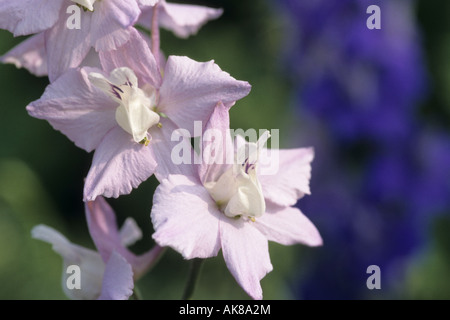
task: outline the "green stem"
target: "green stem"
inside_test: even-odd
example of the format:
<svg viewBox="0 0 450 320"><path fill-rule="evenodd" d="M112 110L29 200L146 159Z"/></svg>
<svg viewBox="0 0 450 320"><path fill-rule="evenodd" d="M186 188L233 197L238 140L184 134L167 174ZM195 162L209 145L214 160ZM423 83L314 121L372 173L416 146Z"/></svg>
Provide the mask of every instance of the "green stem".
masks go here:
<svg viewBox="0 0 450 320"><path fill-rule="evenodd" d="M203 264L204 259L202 259L196 258L191 261L191 265L190 267L188 281L185 288L182 298L183 300L187 300L191 299L192 296L195 289L196 284L200 274L201 268Z"/></svg>

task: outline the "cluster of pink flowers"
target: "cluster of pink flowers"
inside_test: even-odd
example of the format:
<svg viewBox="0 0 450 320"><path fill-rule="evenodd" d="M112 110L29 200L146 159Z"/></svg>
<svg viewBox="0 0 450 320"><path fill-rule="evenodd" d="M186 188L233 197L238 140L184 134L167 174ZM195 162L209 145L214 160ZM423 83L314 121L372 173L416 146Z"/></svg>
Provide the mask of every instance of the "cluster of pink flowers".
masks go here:
<svg viewBox="0 0 450 320"><path fill-rule="evenodd" d="M165 28L184 38L196 33L208 20L219 18L223 10L199 6L168 3L164 0L0 0L0 27L19 35L33 35L0 58L3 62L26 68L35 75L48 76L50 83L41 98L29 104L26 109L31 116L48 121L52 127L65 135L79 147L93 154L92 164L85 180L83 200L90 234L98 252L71 243L57 231L42 224L31 230L34 237L52 244L54 250L63 257L64 266L78 265L83 275L80 290L69 290L63 278L63 290L72 299L127 299L133 294L134 282L152 267L166 247L172 247L186 259L214 257L221 248L226 265L238 283L252 299L262 299L261 279L272 270L267 241L289 245L297 243L314 246L323 244L319 233L309 219L293 206L303 195L308 194L313 152L311 148L287 149L267 149L263 146L270 136L267 131L255 142L248 142L242 137L229 135L229 110L238 100L249 94L251 87L247 82L236 80L212 61L198 62L184 56L163 56L160 51L159 28ZM119 231L114 212L105 199L130 193L153 174L160 183L154 194L151 216L156 246L139 257L126 248L143 236L131 217ZM193 128L196 122L202 123L203 132L214 130L221 133L221 139L201 139L201 151L193 149L191 154L202 161L176 163L173 159L173 152L180 142L173 139L174 132L186 132L187 148L193 148L189 138L199 133ZM277 173L263 174L262 165L275 157L279 160ZM152 31L150 37L136 29L137 25ZM78 28L69 25L69 19L78 19Z"/></svg>

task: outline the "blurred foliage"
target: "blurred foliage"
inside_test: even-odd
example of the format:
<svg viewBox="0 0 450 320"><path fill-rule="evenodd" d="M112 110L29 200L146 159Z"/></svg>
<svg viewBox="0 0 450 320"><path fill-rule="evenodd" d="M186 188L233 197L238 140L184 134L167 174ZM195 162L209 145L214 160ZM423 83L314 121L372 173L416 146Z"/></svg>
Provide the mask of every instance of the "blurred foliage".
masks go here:
<svg viewBox="0 0 450 320"><path fill-rule="evenodd" d="M31 239L30 230L35 225L43 223L60 230L74 243L94 248L87 230L82 199L83 179L88 171L92 155L78 148L63 135L52 129L47 122L29 117L25 109L27 104L40 97L49 81L45 78L36 78L24 70L17 70L13 65L0 65L0 93L2 97L0 112L0 244L0 299L65 299L61 286L62 260L47 244ZM177 38L167 31L161 31L161 44L164 55L185 55L198 61L214 60L223 69L237 79L247 81L253 86L250 95L238 102L231 110L231 127L236 128L280 128L280 147L295 147L288 144L290 133L294 131L300 120L295 118L290 108L291 86L279 69L284 22L269 5L270 1L244 1L232 0L202 1L185 1L186 2L224 8L224 16L207 24L196 35L186 40ZM429 1L421 0L418 12L423 30L433 88L432 96L423 109L425 115L432 116L435 109L446 116L436 118L448 126L450 121L450 65L448 55L450 48L450 26L447 17L450 3L445 0ZM435 223L434 238L428 252L423 252L411 266L410 278L405 287L400 289L404 298L450 298L449 278L450 262L450 219L443 218ZM190 264L174 251L169 249L154 269L136 283L145 299L181 299ZM261 281L265 299L293 299L289 286L302 274L302 259L308 259L308 250L321 250L295 246L286 247L271 243L270 250L274 270ZM158 181L152 177L129 195L108 201L117 212L120 226L127 216L133 216L144 231L144 239L131 248L138 253L148 250L153 244L151 237L152 228L149 217L153 193ZM231 276L220 252L218 257L206 260L193 299L249 299ZM13 38L9 32L0 31L0 54L4 53L25 38ZM314 212L305 213L314 221Z"/></svg>

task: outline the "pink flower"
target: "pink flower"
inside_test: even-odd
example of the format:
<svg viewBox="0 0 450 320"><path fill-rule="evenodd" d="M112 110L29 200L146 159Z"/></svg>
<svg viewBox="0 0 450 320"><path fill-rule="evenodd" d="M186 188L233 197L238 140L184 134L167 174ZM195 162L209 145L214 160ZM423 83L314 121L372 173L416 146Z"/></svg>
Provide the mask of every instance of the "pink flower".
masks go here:
<svg viewBox="0 0 450 320"><path fill-rule="evenodd" d="M156 245L152 250L139 256L135 255L126 248L142 238L142 233L132 218L127 219L119 232L114 212L104 199L100 197L95 201L86 203L86 215L91 236L99 252L70 243L61 233L45 225L39 225L33 228L32 233L33 237L49 243L53 245L53 250L61 255L63 259L63 273L62 286L65 293L71 299L95 299L122 300L127 299L133 294L134 281L138 279L151 268L164 249ZM80 287L76 289L67 287L67 281L70 274L66 272L67 268L74 265L79 267L80 277Z"/></svg>
<svg viewBox="0 0 450 320"><path fill-rule="evenodd" d="M172 132L178 128L184 128L193 133L194 121L199 120L206 124L218 101L223 101L229 106L249 93L250 85L246 82L236 80L212 62L200 63L185 57L170 56L165 67L163 78L154 58L145 42L136 31L132 31L130 42L116 50L100 52L100 60L104 70L89 68L68 71L48 87L41 98L27 106L28 113L37 118L48 120L53 127L63 133L78 146L89 152L95 150L93 161L85 182L84 199L90 201L101 195L108 197L117 197L122 194L127 194L156 171L157 176L165 176L167 172L178 172L178 167L171 162L171 152L175 142L171 141Z"/></svg>
<svg viewBox="0 0 450 320"><path fill-rule="evenodd" d="M160 0L157 7L158 13L158 18L159 26L172 31L177 37L186 38L191 35L196 34L203 25L210 20L217 19L223 13L223 9L216 9L202 6L194 5L170 3L166 2L166 0ZM150 6L146 8L143 8L141 17L139 18L138 23L151 30L151 25L154 7Z"/></svg>
<svg viewBox="0 0 450 320"><path fill-rule="evenodd" d="M228 135L214 142L203 141L203 149L212 151L203 154L203 160L193 176L188 168L184 175L174 174L163 180L155 192L151 216L155 231L153 237L160 246L169 246L180 252L185 259L214 257L221 248L228 268L242 288L254 299L262 299L261 279L272 270L268 248L268 241L274 241L284 245L299 243L311 246L318 246L322 244L322 240L315 226L297 208L291 207L305 194L309 194L310 164L313 158L313 149L266 150L262 147L269 135L265 133L257 143L249 143L237 138L235 150ZM219 102L206 128L225 133L229 128L228 109ZM259 171L259 162L268 163L264 157L278 153L280 170L275 174L263 176ZM234 164L227 164L230 157L229 150L234 150L231 158L236 160Z"/></svg>
<svg viewBox="0 0 450 320"><path fill-rule="evenodd" d="M16 36L43 33L50 82L53 81L69 68L78 67L92 47L98 52L116 49L128 41L130 37L130 31L141 13L139 6L148 2L153 5L155 1L133 0L110 0L106 1L86 0L0 0L0 28L9 30ZM81 7L79 18L79 28L69 28L67 24L72 14L68 8L72 5L77 5Z"/></svg>
<svg viewBox="0 0 450 320"><path fill-rule="evenodd" d="M39 77L44 76L48 76L47 57L45 43L45 32L41 32L28 38L0 57L0 62L13 64L18 68L24 68L34 75ZM83 67L87 66L92 67L101 68L101 65L98 52L97 53L92 47L78 67ZM150 46L151 43L150 37L143 33L139 33ZM165 64L164 56L160 56L160 65L162 68Z"/></svg>

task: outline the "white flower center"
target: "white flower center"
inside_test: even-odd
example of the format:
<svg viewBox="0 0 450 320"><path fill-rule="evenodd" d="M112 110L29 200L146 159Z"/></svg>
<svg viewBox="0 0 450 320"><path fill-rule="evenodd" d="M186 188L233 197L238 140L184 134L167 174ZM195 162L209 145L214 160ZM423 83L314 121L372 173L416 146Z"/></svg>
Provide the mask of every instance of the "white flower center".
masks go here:
<svg viewBox="0 0 450 320"><path fill-rule="evenodd" d="M117 122L120 127L133 136L134 141L140 143L147 145L150 141L148 131L153 126L159 124L160 116L152 110L156 104L156 97L154 88L148 88L144 91L138 87L138 79L131 69L125 67L115 69L111 72L108 79L101 74L97 73L89 73L89 79L92 84L106 93L115 101L119 103L115 116Z"/></svg>
<svg viewBox="0 0 450 320"><path fill-rule="evenodd" d="M92 11L94 10L93 6L96 1L97 0L71 0L71 1L76 3L84 7L90 11Z"/></svg>
<svg viewBox="0 0 450 320"><path fill-rule="evenodd" d="M260 137L257 143L249 143L240 147L235 155L235 164L229 168L215 181L206 183L205 187L216 202L225 215L232 218L246 217L253 221L264 213L266 208L265 201L260 183L257 177L257 170L259 151L270 136L267 130L264 135Z"/></svg>

